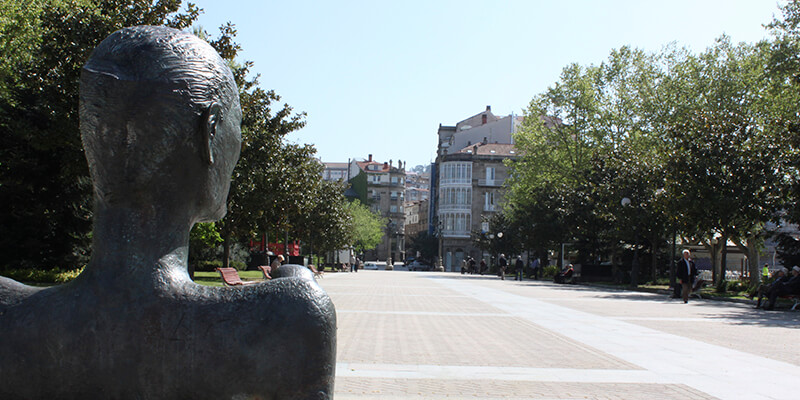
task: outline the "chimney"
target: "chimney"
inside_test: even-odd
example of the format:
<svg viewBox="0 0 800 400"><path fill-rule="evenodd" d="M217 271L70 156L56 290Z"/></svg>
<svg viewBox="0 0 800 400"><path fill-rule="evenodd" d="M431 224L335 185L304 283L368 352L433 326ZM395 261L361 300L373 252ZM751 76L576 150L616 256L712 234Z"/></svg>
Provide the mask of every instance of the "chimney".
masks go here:
<svg viewBox="0 0 800 400"><path fill-rule="evenodd" d="M388 163L389 167L392 167L392 159L390 159Z"/></svg>
<svg viewBox="0 0 800 400"><path fill-rule="evenodd" d="M488 143L487 141L487 137L484 137L483 140L484 141L481 143L486 144Z"/></svg>
<svg viewBox="0 0 800 400"><path fill-rule="evenodd" d="M383 165L385 169L389 167L388 163L386 162L385 161Z"/></svg>
<svg viewBox="0 0 800 400"><path fill-rule="evenodd" d="M478 147L479 146L475 145L473 147L473 155L477 155Z"/></svg>
<svg viewBox="0 0 800 400"><path fill-rule="evenodd" d="M491 112L491 107L492 106L488 105L486 107L486 112Z"/></svg>
<svg viewBox="0 0 800 400"><path fill-rule="evenodd" d="M369 154L368 157L368 162L372 162L373 160L372 154Z"/></svg>

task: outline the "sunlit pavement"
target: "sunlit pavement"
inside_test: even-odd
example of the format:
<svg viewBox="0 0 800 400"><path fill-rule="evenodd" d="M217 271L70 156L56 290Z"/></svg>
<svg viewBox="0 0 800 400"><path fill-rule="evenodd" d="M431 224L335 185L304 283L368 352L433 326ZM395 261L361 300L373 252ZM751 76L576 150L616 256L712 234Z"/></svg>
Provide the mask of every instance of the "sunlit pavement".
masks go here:
<svg viewBox="0 0 800 400"><path fill-rule="evenodd" d="M336 304L338 323L336 399L529 399L799 399L800 391L800 312L755 310L752 305L693 299L687 304L663 295L569 285L557 285L543 281L501 281L497 277L446 273L395 271L360 271L356 273L327 273L319 281Z"/></svg>

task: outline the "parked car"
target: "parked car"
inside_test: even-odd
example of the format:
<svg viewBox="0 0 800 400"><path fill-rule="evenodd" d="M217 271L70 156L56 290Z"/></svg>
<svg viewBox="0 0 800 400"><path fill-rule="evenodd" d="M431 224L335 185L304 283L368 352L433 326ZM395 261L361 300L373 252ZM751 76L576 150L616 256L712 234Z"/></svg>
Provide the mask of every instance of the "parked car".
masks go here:
<svg viewBox="0 0 800 400"><path fill-rule="evenodd" d="M432 271L433 267L430 265L423 263L419 261L415 260L408 265L408 269L412 271Z"/></svg>
<svg viewBox="0 0 800 400"><path fill-rule="evenodd" d="M362 269L367 270L378 270L378 265L374 262L365 262Z"/></svg>

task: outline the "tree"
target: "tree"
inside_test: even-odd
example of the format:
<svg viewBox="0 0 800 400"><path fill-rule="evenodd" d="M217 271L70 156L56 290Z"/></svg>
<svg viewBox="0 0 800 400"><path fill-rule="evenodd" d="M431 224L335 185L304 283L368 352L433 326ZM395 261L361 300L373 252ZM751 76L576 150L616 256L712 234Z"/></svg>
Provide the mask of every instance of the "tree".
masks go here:
<svg viewBox="0 0 800 400"><path fill-rule="evenodd" d="M439 241L437 237L427 231L421 231L416 235L408 237L408 244L407 246L411 254L419 254L418 258L421 260L432 264L434 259L438 256Z"/></svg>
<svg viewBox="0 0 800 400"><path fill-rule="evenodd" d="M199 10L190 3L184 13L178 13L180 1L106 0L86 1L72 0L41 2L12 1L2 3L3 16L0 20L0 128L0 201L4 206L0 212L0 246L4 265L44 268L77 266L86 260L91 227L91 183L81 144L78 126L78 83L80 70L92 50L108 35L123 27L137 25L166 25L181 29L189 26L197 17Z"/></svg>
<svg viewBox="0 0 800 400"><path fill-rule="evenodd" d="M351 241L354 249L359 253L376 248L383 238L384 229L388 220L376 213L371 211L367 206L363 205L357 200L348 204L348 210L353 219L349 228L352 234Z"/></svg>
<svg viewBox="0 0 800 400"><path fill-rule="evenodd" d="M674 178L668 180L666 190L675 203L673 208L681 210L680 228L687 236L702 237L714 255L713 240L717 236L722 252L717 284L724 291L726 242L730 240L740 244L750 256L751 279L758 280L757 247L765 223L774 217L783 204L781 185L786 175L781 162L785 148L775 131L776 117L787 114L770 93L772 89L769 76L765 73L769 54L766 44L751 45L747 44L732 45L728 37L722 36L714 46L698 56L689 58L676 72L676 79L682 79L684 90L677 100L688 107L671 114L672 126L665 132L669 145L668 168Z"/></svg>
<svg viewBox="0 0 800 400"><path fill-rule="evenodd" d="M321 181L318 189L314 194L315 202L314 207L310 211L300 215L301 219L295 225L300 238L311 246L316 253L325 253L348 247L350 243L354 218L349 211L348 204L343 196L344 185L339 182Z"/></svg>

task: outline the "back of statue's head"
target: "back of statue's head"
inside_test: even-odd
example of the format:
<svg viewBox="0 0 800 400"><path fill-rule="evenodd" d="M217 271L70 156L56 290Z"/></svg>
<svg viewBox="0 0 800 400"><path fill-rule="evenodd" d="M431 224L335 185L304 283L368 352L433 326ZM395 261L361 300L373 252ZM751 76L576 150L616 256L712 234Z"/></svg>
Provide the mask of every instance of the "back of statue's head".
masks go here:
<svg viewBox="0 0 800 400"><path fill-rule="evenodd" d="M170 179L184 179L192 174L189 169L203 164L200 135L202 117L213 105L220 108L221 117L235 122L237 135L241 114L235 81L225 62L208 43L191 34L166 27L140 26L117 31L101 42L85 65L81 74L80 105L82 138L95 186L96 198L105 203L136 201L137 196L151 196L170 184Z"/></svg>

